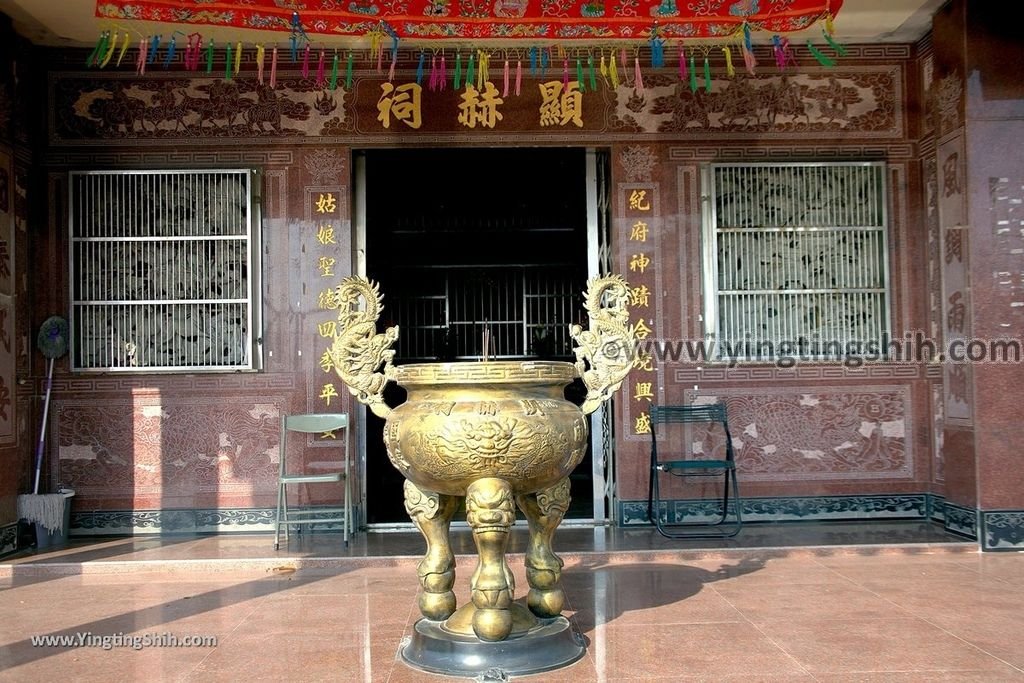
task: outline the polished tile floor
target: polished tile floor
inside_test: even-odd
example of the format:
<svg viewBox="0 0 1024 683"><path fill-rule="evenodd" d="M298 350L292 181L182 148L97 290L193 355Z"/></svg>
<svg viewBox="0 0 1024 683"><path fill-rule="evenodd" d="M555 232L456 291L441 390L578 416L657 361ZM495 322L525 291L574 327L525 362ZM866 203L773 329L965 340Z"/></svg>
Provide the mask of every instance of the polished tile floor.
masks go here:
<svg viewBox="0 0 1024 683"><path fill-rule="evenodd" d="M534 681L706 680L779 681L1024 681L1024 554L979 554L975 544L955 539L931 524L895 523L749 525L736 541L678 543L663 539L649 530L561 529L555 540L566 565L563 574L568 616L587 641L587 655L569 668L520 679ZM411 670L396 656L417 617L415 567L424 544L416 533L361 534L346 551L335 534L309 534L274 553L269 535L76 540L65 548L26 554L0 563L0 681L444 681L446 677ZM119 636L215 636L216 646L162 648L34 646L32 636L61 635L101 642ZM475 561L469 530L456 530L453 541L459 553L457 591L464 602ZM521 595L526 584L521 553L525 531L515 530L509 558Z"/></svg>

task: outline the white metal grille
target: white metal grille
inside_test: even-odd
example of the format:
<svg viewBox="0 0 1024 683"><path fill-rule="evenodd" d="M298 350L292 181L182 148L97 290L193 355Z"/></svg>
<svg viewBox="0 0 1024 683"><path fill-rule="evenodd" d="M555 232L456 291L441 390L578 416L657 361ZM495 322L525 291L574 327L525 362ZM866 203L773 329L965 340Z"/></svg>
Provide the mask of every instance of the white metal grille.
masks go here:
<svg viewBox="0 0 1024 683"><path fill-rule="evenodd" d="M243 370L257 368L252 332L258 325L258 207L252 170L218 170L208 171L71 172L70 229L72 368L76 370L132 371L175 370Z"/></svg>
<svg viewBox="0 0 1024 683"><path fill-rule="evenodd" d="M397 350L403 360L455 360L478 359L482 357L484 329L489 331L488 356L494 360L530 356L553 358L572 355L568 327L581 317L583 277L572 278L566 269L530 266L513 267L429 269L417 270L415 276L402 278L403 283L413 286L414 290L404 291L398 286L391 301L396 310L394 315L402 333Z"/></svg>
<svg viewBox="0 0 1024 683"><path fill-rule="evenodd" d="M710 329L717 331L717 354L737 359L776 358L784 354L830 358L874 348L876 353L884 350L889 321L884 163L836 163L832 164L783 164L711 165L712 210L705 234L711 247L706 316Z"/></svg>

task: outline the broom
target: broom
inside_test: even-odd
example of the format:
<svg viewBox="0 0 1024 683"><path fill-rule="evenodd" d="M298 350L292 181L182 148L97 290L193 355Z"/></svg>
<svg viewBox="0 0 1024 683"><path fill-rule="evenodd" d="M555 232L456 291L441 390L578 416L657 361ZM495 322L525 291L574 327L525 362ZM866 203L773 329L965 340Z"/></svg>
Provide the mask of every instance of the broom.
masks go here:
<svg viewBox="0 0 1024 683"><path fill-rule="evenodd" d="M33 494L39 494L39 487L49 406L51 394L54 363L55 359L64 355L67 351L68 323L62 318L58 316L51 316L41 325L37 338L37 347L48 360L47 377L41 428L35 459Z"/></svg>

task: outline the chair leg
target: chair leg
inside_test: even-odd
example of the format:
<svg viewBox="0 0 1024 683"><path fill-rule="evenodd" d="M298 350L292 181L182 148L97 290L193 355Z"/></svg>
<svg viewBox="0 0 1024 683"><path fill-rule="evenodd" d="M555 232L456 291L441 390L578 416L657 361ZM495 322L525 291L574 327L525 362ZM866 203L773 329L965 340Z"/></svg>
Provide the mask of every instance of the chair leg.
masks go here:
<svg viewBox="0 0 1024 683"><path fill-rule="evenodd" d="M660 505L659 470L656 462L652 460L650 467L648 501L648 520L653 523L660 517Z"/></svg>
<svg viewBox="0 0 1024 683"><path fill-rule="evenodd" d="M697 522L687 522L669 523L667 519L663 522L660 513L661 504L658 471L652 468L648 502L648 516L660 534L667 538L675 540L729 538L735 537L742 527L741 502L738 487L738 481L735 469L728 470L723 477L723 492L721 500L721 516L717 521L709 523ZM729 507L730 497L732 498L735 519L729 523ZM710 530L704 532L698 531L701 526Z"/></svg>
<svg viewBox="0 0 1024 683"><path fill-rule="evenodd" d="M349 542L351 523L350 483L349 478L346 474L344 489L344 522L343 531L344 545L347 549Z"/></svg>
<svg viewBox="0 0 1024 683"><path fill-rule="evenodd" d="M275 534L274 549L279 551L280 541L280 530L282 515L282 510L283 484L279 482L278 489L277 503L275 513Z"/></svg>
<svg viewBox="0 0 1024 683"><path fill-rule="evenodd" d="M288 514L287 487L286 483L281 485L282 490L281 494L282 502L282 520L284 527L284 534L286 545L289 541L290 526Z"/></svg>

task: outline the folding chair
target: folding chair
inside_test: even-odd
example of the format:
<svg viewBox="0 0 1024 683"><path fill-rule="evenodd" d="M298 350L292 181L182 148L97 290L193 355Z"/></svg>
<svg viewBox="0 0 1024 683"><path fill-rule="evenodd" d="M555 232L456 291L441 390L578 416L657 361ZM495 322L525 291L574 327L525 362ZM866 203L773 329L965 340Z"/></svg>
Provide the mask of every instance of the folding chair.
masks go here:
<svg viewBox="0 0 1024 683"><path fill-rule="evenodd" d="M289 527L293 525L315 524L342 521L344 544L348 545L350 533L353 529L351 518L348 435L348 415L344 413L284 415L281 422L278 491L275 525L275 550L279 549L281 527L284 526L284 537L287 544ZM309 462L309 470L331 469L336 471L320 473L291 473L287 464L286 449L289 432L310 433L325 433L333 431L343 450L343 462ZM340 481L344 479L344 498L342 507L320 506L302 510L289 510L287 498L287 487L291 484L310 484Z"/></svg>
<svg viewBox="0 0 1024 683"><path fill-rule="evenodd" d="M738 487L734 452L724 403L701 405L685 405L651 406L650 413L652 446L651 447L648 516L662 536L675 539L702 538L727 538L737 535L742 527L741 502ZM659 478L664 474L680 477L722 477L722 493L719 503L721 511L716 521L672 521L662 518ZM679 424L688 425L705 424L700 441L692 432L696 427L687 426L682 437L685 444L681 452L665 452L666 425ZM704 453L694 453L693 443L702 444L717 430L715 426L720 424L724 445L714 450L724 450L724 458L700 457ZM659 454L658 447L659 435L663 443L663 453Z"/></svg>

